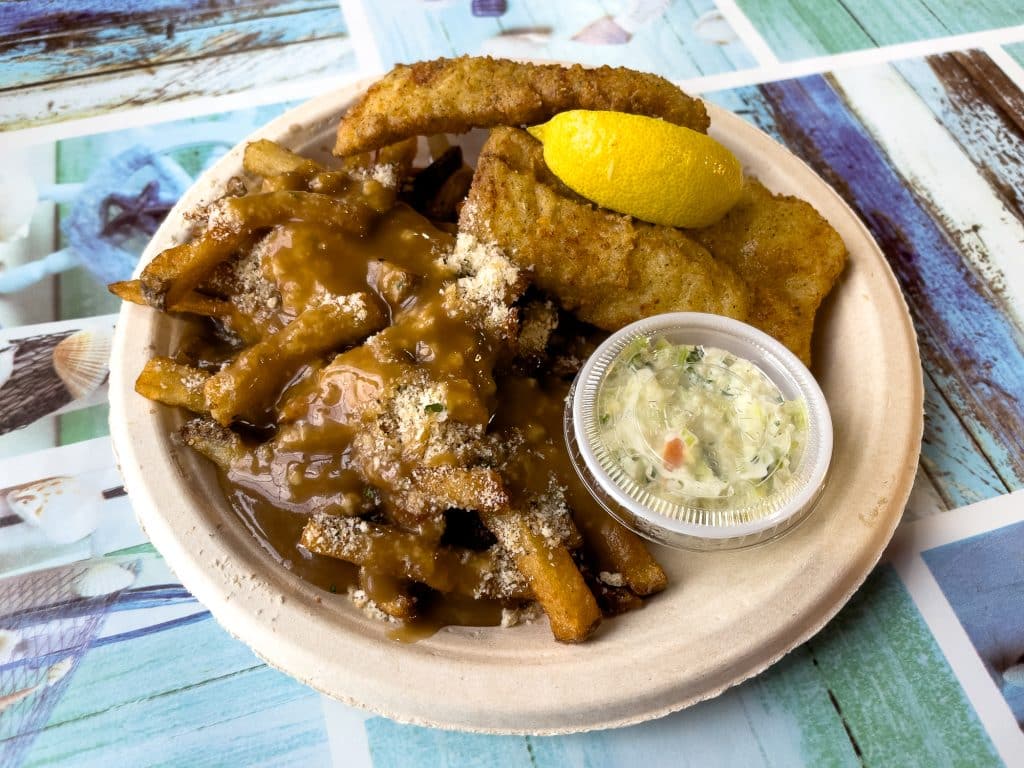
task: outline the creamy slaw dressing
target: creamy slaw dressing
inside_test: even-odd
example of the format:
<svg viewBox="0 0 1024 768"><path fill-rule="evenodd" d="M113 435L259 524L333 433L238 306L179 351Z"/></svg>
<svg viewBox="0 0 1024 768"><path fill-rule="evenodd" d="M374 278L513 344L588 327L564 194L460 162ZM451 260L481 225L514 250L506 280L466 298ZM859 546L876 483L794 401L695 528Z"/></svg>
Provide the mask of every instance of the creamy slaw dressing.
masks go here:
<svg viewBox="0 0 1024 768"><path fill-rule="evenodd" d="M702 506L742 507L761 501L791 480L806 438L807 414L804 399L786 400L778 386L756 365L725 350L707 346L674 344L663 338L641 338L628 345L610 367L597 397L600 434L609 452L627 476L653 496L674 503L688 504L697 499Z"/></svg>

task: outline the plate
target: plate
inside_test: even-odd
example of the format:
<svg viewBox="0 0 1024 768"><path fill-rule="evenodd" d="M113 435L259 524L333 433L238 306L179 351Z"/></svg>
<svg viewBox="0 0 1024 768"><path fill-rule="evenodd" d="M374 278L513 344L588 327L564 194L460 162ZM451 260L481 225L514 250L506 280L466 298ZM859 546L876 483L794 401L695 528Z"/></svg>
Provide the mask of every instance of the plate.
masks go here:
<svg viewBox="0 0 1024 768"><path fill-rule="evenodd" d="M809 201L837 228L850 250L849 264L818 318L814 369L832 411L836 443L831 477L817 510L780 540L747 550L703 553L657 549L656 555L670 576L671 586L641 609L605 622L589 643L570 646L553 641L545 620L512 628L449 628L412 645L386 640L384 628L343 599L321 593L278 565L249 534L222 497L212 465L169 437L184 418L176 410L144 400L132 387L147 358L170 352L181 330L179 322L148 309L125 303L118 321L111 366L111 433L126 487L142 526L181 580L231 634L248 644L264 661L333 698L401 721L443 728L494 733L557 734L634 724L692 705L758 673L816 633L852 595L876 563L899 520L916 472L923 425L921 371L915 336L901 292L881 252L859 220L832 189L794 155L737 116L709 105L713 134L773 191L798 195ZM249 138L269 138L316 157L329 155L338 118L369 83L364 81L296 107ZM187 235L184 212L219 196L228 178L241 174L242 142L210 169L174 208L143 255L142 263ZM472 134L466 140L468 152L480 142Z"/></svg>

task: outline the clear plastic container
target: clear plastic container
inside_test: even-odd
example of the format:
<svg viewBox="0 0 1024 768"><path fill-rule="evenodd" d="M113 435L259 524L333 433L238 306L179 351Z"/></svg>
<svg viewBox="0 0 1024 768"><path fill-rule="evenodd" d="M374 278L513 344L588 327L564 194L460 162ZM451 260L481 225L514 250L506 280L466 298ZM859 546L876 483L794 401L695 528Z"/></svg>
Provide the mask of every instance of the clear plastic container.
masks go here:
<svg viewBox="0 0 1024 768"><path fill-rule="evenodd" d="M582 368L567 399L564 424L566 440L574 466L590 492L609 513L632 530L653 541L677 548L705 550L735 548L753 545L780 535L803 519L814 507L826 483L833 447L832 423L824 394L807 368L783 345L766 334L742 322L715 315L696 313L671 313L643 319L613 334L597 349ZM784 481L774 482L766 494L733 506L729 497L652 494L623 471L606 431L602 429L598 403L605 380L614 363L637 339L662 339L668 342L722 349L755 365L775 386L786 400L802 400L805 406L806 425L801 447L790 456L789 472Z"/></svg>

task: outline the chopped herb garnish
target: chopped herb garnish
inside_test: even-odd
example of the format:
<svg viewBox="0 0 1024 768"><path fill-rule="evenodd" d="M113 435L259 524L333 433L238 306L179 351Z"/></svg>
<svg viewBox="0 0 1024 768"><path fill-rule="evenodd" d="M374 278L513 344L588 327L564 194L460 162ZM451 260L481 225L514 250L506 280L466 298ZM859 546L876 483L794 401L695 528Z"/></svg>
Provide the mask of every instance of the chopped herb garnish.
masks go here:
<svg viewBox="0 0 1024 768"><path fill-rule="evenodd" d="M424 411L428 413L439 413L445 410L444 404L440 403L431 403L424 406Z"/></svg>
<svg viewBox="0 0 1024 768"><path fill-rule="evenodd" d="M698 362L703 359L705 354L702 346L695 346L690 349L685 358L685 362L690 364Z"/></svg>
<svg viewBox="0 0 1024 768"><path fill-rule="evenodd" d="M332 583L329 587L329 591L333 594L337 594L337 589L336 585Z"/></svg>

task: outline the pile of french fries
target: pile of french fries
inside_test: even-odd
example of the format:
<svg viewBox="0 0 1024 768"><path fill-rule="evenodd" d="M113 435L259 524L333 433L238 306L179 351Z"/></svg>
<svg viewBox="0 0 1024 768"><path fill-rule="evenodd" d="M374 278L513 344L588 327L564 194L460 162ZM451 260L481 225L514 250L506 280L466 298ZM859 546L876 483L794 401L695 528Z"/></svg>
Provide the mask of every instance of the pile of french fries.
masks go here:
<svg viewBox="0 0 1024 768"><path fill-rule="evenodd" d="M226 267L251 254L257 243L276 228L309 222L353 238L365 237L397 205L411 205L434 222L449 222L473 175L457 153L439 148L437 161L423 170L414 170L415 138L327 167L263 139L247 145L243 163L248 181L230 184L230 192L198 213L195 236L166 250L146 265L139 279L109 286L121 299L174 315L201 318L204 333L219 344L220 354L194 355L187 350L150 359L137 378L136 391L147 398L196 414L180 431L184 441L227 473L244 471L277 452L294 451L300 406L283 396L296 379L324 369L403 318L397 308L411 301L404 279L400 295L386 296L382 277L346 302L331 301L304 308L292 316L253 310L224 275ZM335 558L358 566L358 588L372 597L378 610L398 621L416 620L427 594L499 601L510 608L534 600L545 610L555 639L572 643L586 639L606 616L639 606L643 597L664 589L667 577L641 541L606 514L574 477L561 478L569 510L567 532L559 538L547 534L528 511L517 507L501 469L477 461L413 462L378 449L389 436L375 433L381 404L352 441L363 489L341 489L332 497L298 513L308 516L298 545L315 556ZM384 164L394 169L401 184L387 187L365 171ZM565 450L560 434L543 444L543 450ZM405 362L403 370L416 375L416 364ZM264 428L256 440L251 426Z"/></svg>

